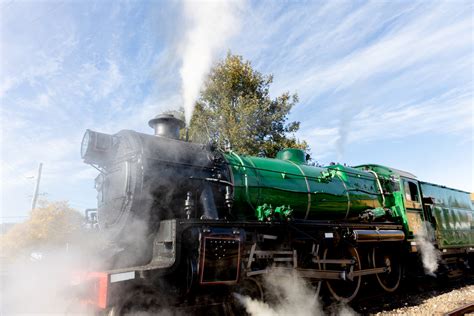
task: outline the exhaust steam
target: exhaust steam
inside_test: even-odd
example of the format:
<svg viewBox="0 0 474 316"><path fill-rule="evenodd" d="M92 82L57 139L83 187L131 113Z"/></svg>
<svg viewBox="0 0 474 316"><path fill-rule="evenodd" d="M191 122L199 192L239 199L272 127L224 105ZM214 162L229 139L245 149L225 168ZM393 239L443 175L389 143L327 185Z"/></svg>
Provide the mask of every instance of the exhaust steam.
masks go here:
<svg viewBox="0 0 474 316"><path fill-rule="evenodd" d="M280 274L275 272L271 272L264 277L264 287L265 291L271 299L272 303L265 302L253 299L247 296L243 296L238 294L234 294L247 311L252 316L280 316L293 315L306 316L325 315L322 305L314 287L309 284L294 271L290 274ZM345 304L334 304L330 306L328 312L332 315L356 315L352 308Z"/></svg>
<svg viewBox="0 0 474 316"><path fill-rule="evenodd" d="M435 272L437 271L441 257L439 251L435 248L434 243L434 230L429 222L424 222L416 236L416 240L418 248L420 252L425 274L435 276Z"/></svg>
<svg viewBox="0 0 474 316"><path fill-rule="evenodd" d="M239 20L237 13L242 6L242 2L234 0L228 1L217 1L201 2L190 0L184 0L184 15L187 22L187 29L184 40L182 56L182 66L180 70L180 74L182 79L182 94L184 106L186 126L189 126L197 99L202 85L206 75L207 75L214 57L222 49L229 38L238 32L239 26Z"/></svg>

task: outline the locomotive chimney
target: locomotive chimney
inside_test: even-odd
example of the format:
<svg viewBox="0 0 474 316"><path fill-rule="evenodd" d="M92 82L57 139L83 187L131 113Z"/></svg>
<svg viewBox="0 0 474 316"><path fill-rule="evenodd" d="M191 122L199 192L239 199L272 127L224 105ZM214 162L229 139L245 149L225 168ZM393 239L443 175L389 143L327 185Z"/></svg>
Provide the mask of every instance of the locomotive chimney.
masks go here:
<svg viewBox="0 0 474 316"><path fill-rule="evenodd" d="M150 127L154 128L154 135L164 137L175 139L179 139L179 135L180 129L184 127L185 125L184 121L179 118L175 115L171 113L167 113L165 114L161 114L150 120L148 123Z"/></svg>

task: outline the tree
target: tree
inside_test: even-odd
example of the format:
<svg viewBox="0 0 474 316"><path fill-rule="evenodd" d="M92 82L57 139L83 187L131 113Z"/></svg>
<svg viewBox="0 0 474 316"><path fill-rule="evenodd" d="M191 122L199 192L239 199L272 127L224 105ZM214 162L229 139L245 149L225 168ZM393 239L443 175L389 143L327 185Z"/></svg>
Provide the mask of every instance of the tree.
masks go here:
<svg viewBox="0 0 474 316"><path fill-rule="evenodd" d="M31 212L30 217L27 221L17 224L13 227L4 235L0 237L0 246L2 254L11 257L15 257L23 255L27 255L32 251L39 251L46 248L51 249L66 248L66 244L77 241L82 238L82 229L83 217L79 212L69 207L68 203L64 201L52 202L40 201L39 206Z"/></svg>
<svg viewBox="0 0 474 316"><path fill-rule="evenodd" d="M274 157L278 151L284 148L300 148L308 152L309 148L305 141L300 142L295 136L295 132L299 129L300 123L295 121L289 123L287 117L291 109L298 101L297 95L287 92L273 99L269 96L269 89L273 79L273 75L264 75L253 69L250 61L244 61L242 57L228 53L227 57L212 68L200 97L196 105L191 123L189 134L192 141L205 142L210 139L215 142L219 147L224 148L227 141L231 143L232 149L244 154L257 155L262 153L269 157Z"/></svg>

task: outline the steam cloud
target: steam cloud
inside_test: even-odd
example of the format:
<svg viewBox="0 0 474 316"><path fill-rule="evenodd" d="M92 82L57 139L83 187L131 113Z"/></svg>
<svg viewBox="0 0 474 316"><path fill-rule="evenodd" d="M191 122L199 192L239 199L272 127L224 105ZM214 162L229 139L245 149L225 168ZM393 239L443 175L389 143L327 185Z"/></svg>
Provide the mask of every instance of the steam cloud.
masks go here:
<svg viewBox="0 0 474 316"><path fill-rule="evenodd" d="M253 299L249 297L236 294L236 296L245 307L247 312L253 316L278 316L295 315L306 316L325 315L320 301L316 294L315 289L295 272L284 275L274 272L270 272L264 279L264 287L269 296L275 298L275 302L269 303ZM331 314L338 315L357 315L349 306L344 304L330 306Z"/></svg>
<svg viewBox="0 0 474 316"><path fill-rule="evenodd" d="M90 259L87 254L77 250L67 252L55 250L49 252L42 258L33 258L29 261L21 260L14 262L10 265L2 267L2 298L0 314L11 315L39 314L49 315L53 314L58 315L62 315L70 313L78 313L82 315L93 315L92 311L81 305L77 299L76 291L73 289L71 280L77 271L81 271L90 264Z"/></svg>
<svg viewBox="0 0 474 316"><path fill-rule="evenodd" d="M432 226L428 222L424 222L416 236L416 242L421 254L422 263L426 274L430 275L434 275L434 273L438 268L440 257L439 251L435 248L433 239L434 233Z"/></svg>
<svg viewBox="0 0 474 316"><path fill-rule="evenodd" d="M193 114L195 101L197 100L203 81L209 70L214 57L217 52L224 47L227 40L239 30L239 20L237 14L242 5L242 1L233 0L231 1L217 1L201 2L190 0L184 0L184 14L188 25L184 40L184 47L182 57L183 62L180 70L180 74L182 79L182 93L184 105L186 126L189 126Z"/></svg>

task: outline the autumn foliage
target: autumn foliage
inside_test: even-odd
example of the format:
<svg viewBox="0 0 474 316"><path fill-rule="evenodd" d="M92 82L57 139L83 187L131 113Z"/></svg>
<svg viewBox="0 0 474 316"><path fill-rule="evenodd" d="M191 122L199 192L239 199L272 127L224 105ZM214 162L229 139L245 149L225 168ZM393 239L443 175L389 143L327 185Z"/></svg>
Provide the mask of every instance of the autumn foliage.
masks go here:
<svg viewBox="0 0 474 316"><path fill-rule="evenodd" d="M29 219L12 227L7 233L0 237L0 247L2 256L11 258L14 257L28 256L31 252L41 252L50 249L66 249L70 244L79 240L83 230L82 226L84 220L81 214L69 206L67 202L63 201L53 202L41 201L38 207L31 212Z"/></svg>

